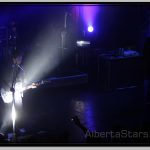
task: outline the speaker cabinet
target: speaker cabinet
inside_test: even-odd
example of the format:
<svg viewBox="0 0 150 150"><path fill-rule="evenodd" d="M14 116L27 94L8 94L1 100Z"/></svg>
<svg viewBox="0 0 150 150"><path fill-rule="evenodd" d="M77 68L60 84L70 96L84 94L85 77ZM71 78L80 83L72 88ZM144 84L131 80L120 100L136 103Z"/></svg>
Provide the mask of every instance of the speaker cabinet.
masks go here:
<svg viewBox="0 0 150 150"><path fill-rule="evenodd" d="M123 57L107 55L99 55L98 60L98 83L102 89L107 90L109 90L119 88L123 88L140 85L143 84L144 78L144 74L143 57L141 56L137 56Z"/></svg>

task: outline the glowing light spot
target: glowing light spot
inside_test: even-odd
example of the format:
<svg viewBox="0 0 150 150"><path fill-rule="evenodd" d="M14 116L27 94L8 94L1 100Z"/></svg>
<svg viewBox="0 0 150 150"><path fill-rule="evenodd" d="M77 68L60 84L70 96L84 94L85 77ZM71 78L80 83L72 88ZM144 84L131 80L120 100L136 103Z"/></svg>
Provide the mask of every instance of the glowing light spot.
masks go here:
<svg viewBox="0 0 150 150"><path fill-rule="evenodd" d="M88 27L88 32L93 32L94 28L91 26Z"/></svg>
<svg viewBox="0 0 150 150"><path fill-rule="evenodd" d="M13 128L14 130L16 117L16 112L14 104L12 106L12 118Z"/></svg>

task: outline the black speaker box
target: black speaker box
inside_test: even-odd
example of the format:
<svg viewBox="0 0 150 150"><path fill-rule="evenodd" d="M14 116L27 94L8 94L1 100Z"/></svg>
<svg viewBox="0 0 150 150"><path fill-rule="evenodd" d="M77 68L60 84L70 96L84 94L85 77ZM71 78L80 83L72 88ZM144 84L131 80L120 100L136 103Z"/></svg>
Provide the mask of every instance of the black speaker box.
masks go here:
<svg viewBox="0 0 150 150"><path fill-rule="evenodd" d="M123 57L107 55L99 55L98 60L98 77L97 77L99 82L98 83L102 89L106 90L110 90L118 88L124 88L133 86L137 86L143 84L144 78L144 74L143 57L141 56L137 56Z"/></svg>

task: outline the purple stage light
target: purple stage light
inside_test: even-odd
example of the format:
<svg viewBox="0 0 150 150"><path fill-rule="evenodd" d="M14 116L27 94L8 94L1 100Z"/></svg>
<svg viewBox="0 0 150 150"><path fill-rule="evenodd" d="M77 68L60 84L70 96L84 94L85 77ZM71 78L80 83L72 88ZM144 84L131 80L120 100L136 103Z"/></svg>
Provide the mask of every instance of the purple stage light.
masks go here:
<svg viewBox="0 0 150 150"><path fill-rule="evenodd" d="M82 8L83 15L83 19L85 27L87 27L88 32L93 32L94 29L92 25L94 25L96 21L97 14L99 10L99 5L83 5Z"/></svg>

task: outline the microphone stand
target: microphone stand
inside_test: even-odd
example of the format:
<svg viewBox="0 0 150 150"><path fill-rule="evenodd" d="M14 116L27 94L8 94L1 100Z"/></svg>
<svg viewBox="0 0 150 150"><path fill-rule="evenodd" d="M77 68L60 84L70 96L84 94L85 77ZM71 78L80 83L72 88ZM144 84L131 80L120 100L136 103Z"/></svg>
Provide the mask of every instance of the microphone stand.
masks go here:
<svg viewBox="0 0 150 150"><path fill-rule="evenodd" d="M62 59L64 55L64 51L66 44L65 46L66 41L66 37L67 31L66 32L67 26L67 22L68 12L65 13L64 22L64 28L61 32L61 57Z"/></svg>
<svg viewBox="0 0 150 150"><path fill-rule="evenodd" d="M16 113L15 110L16 112L15 107L15 88L17 73L17 69L16 71L17 67L17 66L16 63L13 69L12 82L12 86L10 90L11 90L12 94L12 118L13 132L13 140L12 138L13 142L16 142L17 141L16 134L16 123L15 125L16 121L15 123L16 119L15 116L16 118L15 113Z"/></svg>

